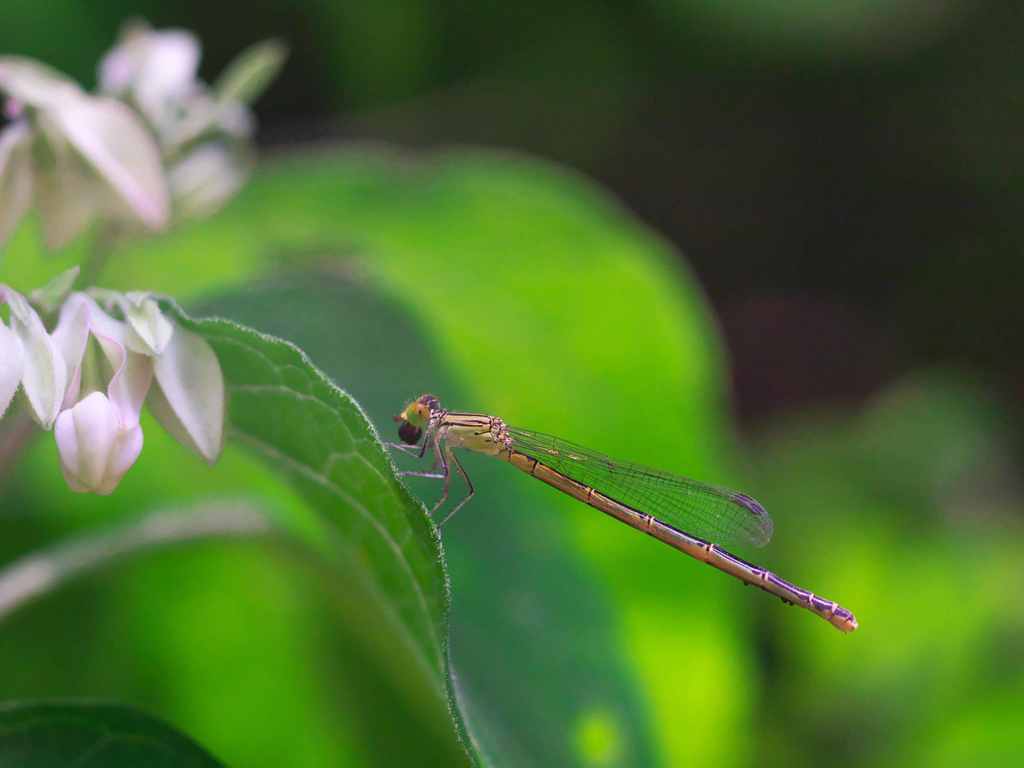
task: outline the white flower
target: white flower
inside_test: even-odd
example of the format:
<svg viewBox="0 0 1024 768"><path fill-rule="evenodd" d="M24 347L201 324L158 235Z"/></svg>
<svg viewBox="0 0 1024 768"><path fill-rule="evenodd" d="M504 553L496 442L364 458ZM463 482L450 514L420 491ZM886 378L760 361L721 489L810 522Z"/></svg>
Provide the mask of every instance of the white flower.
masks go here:
<svg viewBox="0 0 1024 768"><path fill-rule="evenodd" d="M88 492L107 495L113 492L124 475L137 459L143 446L143 435L140 425L124 426L119 409L101 392L93 392L71 408L60 413L54 430L63 474L70 488L77 492Z"/></svg>
<svg viewBox="0 0 1024 768"><path fill-rule="evenodd" d="M184 30L173 29L154 31L139 22L124 27L119 43L101 59L98 75L100 88L103 92L130 100L158 133L165 144L185 117L182 108L200 91L197 75L200 52L200 46L195 36Z"/></svg>
<svg viewBox="0 0 1024 768"><path fill-rule="evenodd" d="M72 489L109 494L138 456L143 442L139 418L142 405L147 399L155 416L174 437L212 463L222 450L224 410L224 381L215 353L202 337L174 325L162 314L156 301L147 293L120 293L96 290L94 294L125 317L122 322L105 313L92 296L75 292L65 301L54 337L66 358L68 386L63 411L58 419L57 444L67 482ZM108 381L106 396L94 391L79 401L84 381L96 378L87 371L85 350L90 337L95 340L114 373ZM90 442L81 435L93 436Z"/></svg>
<svg viewBox="0 0 1024 768"><path fill-rule="evenodd" d="M94 290L93 294L124 319L112 316L91 296L77 291L63 300L55 330L49 335L35 310L22 295L0 284L0 300L10 306L10 327L0 320L0 417L6 412L19 385L23 388L33 417L45 429L53 428L64 477L73 491L110 494L139 456L144 442L139 418L144 403L148 401L155 416L175 438L213 463L222 450L225 403L224 379L216 355L208 343L199 335L176 325L164 315L152 294ZM34 295L52 302L65 293L73 276L61 275Z"/></svg>
<svg viewBox="0 0 1024 768"><path fill-rule="evenodd" d="M141 23L126 27L117 45L102 59L99 69L100 96L90 95L60 73L34 60L16 56L0 56L0 110L12 121L0 134L0 246L6 241L30 207L38 208L45 242L49 248L59 248L73 240L97 217L123 225L160 230L168 225L172 204L179 219L213 214L242 187L252 168L254 152L251 143L254 119L248 106L280 71L287 49L275 40L254 45L235 58L212 88L197 78L200 44L190 32L174 29L156 31Z"/></svg>
<svg viewBox="0 0 1024 768"><path fill-rule="evenodd" d="M109 402L119 413L121 426L128 428L138 425L141 409L153 377L153 359L149 356L130 351L126 345L129 329L125 323L112 318L103 311L92 298L82 293L72 293L64 303L53 337L65 360L67 386L63 404L65 409L73 406L78 400L84 388L95 389L105 377L106 368L97 369L97 361L92 358L86 359L86 351L91 336L95 341L112 372L107 382L106 388Z"/></svg>
<svg viewBox="0 0 1024 768"><path fill-rule="evenodd" d="M97 341L114 372L108 387L109 400L120 410L124 425L136 425L143 402L147 399L154 415L174 437L210 462L216 461L222 448L225 394L223 376L215 353L203 338L171 323L162 313L156 301L147 293L121 293L93 290L93 294L110 307L118 309L127 320L116 320L103 311L92 297L81 293L72 294L65 303L54 336L69 362L67 408L79 395L86 335L91 334Z"/></svg>
<svg viewBox="0 0 1024 768"><path fill-rule="evenodd" d="M0 192L5 203L0 214L0 243L8 237L19 220L33 202L40 211L45 241L50 248L59 248L78 235L96 216L136 223L155 230L166 226L169 215L169 198L159 150L149 133L131 110L115 99L87 95L74 83L48 67L28 59L12 56L0 56L0 91L8 97L7 107L17 118L0 133Z"/></svg>
<svg viewBox="0 0 1024 768"><path fill-rule="evenodd" d="M286 54L284 46L272 40L249 47L230 64L213 89L198 79L199 43L192 34L180 29L155 30L139 22L126 26L117 45L102 60L98 72L100 89L135 106L154 130L158 138L168 170L171 194L176 216L183 219L209 215L217 210L242 187L253 165L250 142L254 121L247 103L255 99L279 71Z"/></svg>

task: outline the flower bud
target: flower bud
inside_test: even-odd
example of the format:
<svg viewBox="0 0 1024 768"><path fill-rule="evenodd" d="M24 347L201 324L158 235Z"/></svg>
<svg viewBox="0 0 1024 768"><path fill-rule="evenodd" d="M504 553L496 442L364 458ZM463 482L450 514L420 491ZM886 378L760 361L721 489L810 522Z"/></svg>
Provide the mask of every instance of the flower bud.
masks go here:
<svg viewBox="0 0 1024 768"><path fill-rule="evenodd" d="M126 472L134 463L141 452L143 437L141 426L123 427L117 407L102 392L93 392L69 409L62 411L57 418L54 430L63 473L68 484L74 492L89 492L105 495L112 493Z"/></svg>

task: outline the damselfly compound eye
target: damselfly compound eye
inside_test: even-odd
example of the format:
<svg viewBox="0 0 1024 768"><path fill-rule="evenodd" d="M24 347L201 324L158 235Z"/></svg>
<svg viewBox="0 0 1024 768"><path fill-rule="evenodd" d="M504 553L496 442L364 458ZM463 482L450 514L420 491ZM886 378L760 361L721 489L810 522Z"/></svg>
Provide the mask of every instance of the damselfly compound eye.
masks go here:
<svg viewBox="0 0 1024 768"><path fill-rule="evenodd" d="M398 431L400 439L405 443L411 445L417 445L422 435L422 429L413 425L407 421L402 421Z"/></svg>

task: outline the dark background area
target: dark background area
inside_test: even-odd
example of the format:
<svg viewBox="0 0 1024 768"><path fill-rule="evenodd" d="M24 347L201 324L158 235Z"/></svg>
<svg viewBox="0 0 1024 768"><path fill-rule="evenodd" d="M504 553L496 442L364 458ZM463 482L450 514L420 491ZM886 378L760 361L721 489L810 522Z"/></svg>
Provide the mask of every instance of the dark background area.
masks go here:
<svg viewBox="0 0 1024 768"><path fill-rule="evenodd" d="M391 0L374 4L316 2L290 3L107 3L103 5L6 3L0 48L39 57L91 84L95 60L113 42L120 19L140 14L156 25L192 28L204 43L203 75L211 80L245 44L273 35L292 46L287 68L258 105L261 143L269 150L312 140L381 140L416 146L474 143L526 151L564 163L600 180L683 252L710 296L728 343L740 420L747 425L779 410L807 402L857 401L906 371L938 363L976 371L1011 403L1024 391L1018 329L1023 325L1018 262L1023 243L1024 113L1019 46L1024 10L1015 2L833 2L658 0L640 3L584 2L459 3L434 0Z"/></svg>

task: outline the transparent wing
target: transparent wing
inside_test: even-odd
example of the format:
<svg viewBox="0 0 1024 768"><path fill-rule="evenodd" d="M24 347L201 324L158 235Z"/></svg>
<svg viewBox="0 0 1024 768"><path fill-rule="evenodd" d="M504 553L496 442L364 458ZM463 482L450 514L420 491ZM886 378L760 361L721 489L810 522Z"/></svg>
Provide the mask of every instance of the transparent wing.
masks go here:
<svg viewBox="0 0 1024 768"><path fill-rule="evenodd" d="M617 461L592 450L549 435L516 428L507 428L514 448L578 482L582 483L625 505L646 513L689 534L715 543L728 544L751 544L760 548L769 542L773 532L773 523L767 511L755 500L744 494L704 484L690 479L631 463Z"/></svg>

